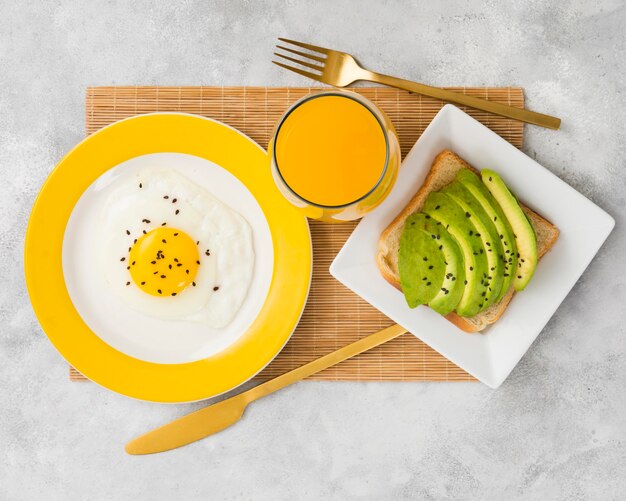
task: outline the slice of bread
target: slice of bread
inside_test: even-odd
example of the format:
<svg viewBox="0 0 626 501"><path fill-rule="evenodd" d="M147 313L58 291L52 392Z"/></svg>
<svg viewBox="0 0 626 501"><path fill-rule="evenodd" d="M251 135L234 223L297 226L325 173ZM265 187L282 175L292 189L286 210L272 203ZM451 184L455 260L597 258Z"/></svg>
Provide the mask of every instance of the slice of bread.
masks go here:
<svg viewBox="0 0 626 501"><path fill-rule="evenodd" d="M376 259L381 275L392 285L401 291L398 267L398 257L400 238L406 218L413 213L421 211L428 194L443 188L454 180L458 171L465 168L477 173L479 172L452 151L444 150L435 159L429 173L420 189L406 206L383 232L379 240ZM461 317L453 313L446 316L447 319L463 330L470 333L481 331L500 318L514 295L515 289L511 288L502 299L485 310L472 317ZM559 235L559 230L548 221L527 207L521 205L532 225L537 238L538 255L540 259L555 243Z"/></svg>

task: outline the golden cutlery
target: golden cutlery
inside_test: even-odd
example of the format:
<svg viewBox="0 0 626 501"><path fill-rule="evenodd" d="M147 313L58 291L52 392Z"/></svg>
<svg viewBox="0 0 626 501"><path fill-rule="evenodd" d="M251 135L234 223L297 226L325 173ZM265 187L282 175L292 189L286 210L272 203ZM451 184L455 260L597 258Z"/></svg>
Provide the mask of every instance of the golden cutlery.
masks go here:
<svg viewBox="0 0 626 501"><path fill-rule="evenodd" d="M552 129L559 129L561 120L558 118L462 94L456 92L370 71L362 67L353 56L347 53L279 37L280 41L305 49L314 53L308 53L289 47L277 45L277 48L299 57L294 57L276 52L273 55L313 70L309 71L276 61L271 61L276 65L304 76L337 87L345 87L357 81L370 81L398 88L461 105L468 106L495 114Z"/></svg>
<svg viewBox="0 0 626 501"><path fill-rule="evenodd" d="M125 449L127 453L135 455L157 453L180 447L196 441L227 428L239 420L248 404L309 376L397 337L408 331L399 325L393 325L378 332L374 333L322 357L237 395L189 414L161 427L147 433L127 443Z"/></svg>

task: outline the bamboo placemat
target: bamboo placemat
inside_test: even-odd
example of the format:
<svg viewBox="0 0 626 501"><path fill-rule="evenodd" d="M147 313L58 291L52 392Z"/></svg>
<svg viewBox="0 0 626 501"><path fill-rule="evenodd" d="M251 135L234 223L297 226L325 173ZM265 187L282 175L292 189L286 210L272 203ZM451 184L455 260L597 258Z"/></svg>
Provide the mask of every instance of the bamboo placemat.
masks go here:
<svg viewBox="0 0 626 501"><path fill-rule="evenodd" d="M274 126L289 105L313 89L307 88L245 87L96 87L87 89L86 104L87 135L113 122L134 115L158 111L174 111L198 114L219 120L242 131L265 148ZM328 271L331 262L356 225L355 222L331 225L312 221L311 226L314 259L312 284L309 298L300 322L288 344L270 365L258 375L257 379L267 379L283 373L391 324L388 318L332 278ZM444 381L474 381L472 377L410 334L406 334L379 347L315 375L311 379L336 380ZM374 102L389 115L397 130L403 157L407 153L428 124L443 105L441 101L389 88L356 88L355 90ZM523 144L523 123L475 110L463 109L520 149ZM450 89L519 107L525 106L522 88L473 88L457 87ZM70 367L70 380L75 381L87 380L77 371Z"/></svg>

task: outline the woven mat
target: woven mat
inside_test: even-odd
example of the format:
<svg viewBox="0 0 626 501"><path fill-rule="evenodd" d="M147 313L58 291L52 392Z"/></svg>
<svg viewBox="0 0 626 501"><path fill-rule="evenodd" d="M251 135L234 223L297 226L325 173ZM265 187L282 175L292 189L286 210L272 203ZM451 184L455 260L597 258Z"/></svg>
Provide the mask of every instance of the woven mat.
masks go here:
<svg viewBox="0 0 626 501"><path fill-rule="evenodd" d="M313 89L306 88L243 87L97 87L86 90L86 126L88 135L111 123L133 115L158 111L174 111L192 113L214 118L238 129L266 148L274 126L289 105ZM328 272L330 263L354 228L357 223L325 224L313 221L311 225L314 258L313 277L309 299L300 322L288 344L270 365L258 375L257 379L272 378L391 324L388 318L333 279ZM472 377L410 334L406 334L368 352L330 368L309 378L327 380L454 381L473 381ZM360 88L354 89L374 102L389 115L398 132L403 157L407 153L428 124L443 105L441 101L390 88ZM463 109L520 149L523 144L523 124L471 109ZM525 105L522 88L461 88L453 90L519 107ZM75 381L87 380L78 372L70 367L70 380Z"/></svg>

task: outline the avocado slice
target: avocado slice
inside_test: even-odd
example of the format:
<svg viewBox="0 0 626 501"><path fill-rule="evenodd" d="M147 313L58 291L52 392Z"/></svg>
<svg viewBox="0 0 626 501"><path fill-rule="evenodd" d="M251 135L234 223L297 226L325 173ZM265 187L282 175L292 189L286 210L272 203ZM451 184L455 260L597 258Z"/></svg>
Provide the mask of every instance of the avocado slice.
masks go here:
<svg viewBox="0 0 626 501"><path fill-rule="evenodd" d="M482 282L487 274L487 261L484 248L480 240L472 236L477 232L476 228L461 208L450 196L440 192L433 192L428 195L424 205L423 211L444 226L455 240L462 252L465 272L464 283L465 287L460 301L455 311L461 316L471 317L484 307L485 302Z"/></svg>
<svg viewBox="0 0 626 501"><path fill-rule="evenodd" d="M463 169L458 172L456 179L467 188L484 210L486 214L493 223L503 246L503 254L501 257L504 264L504 273L501 291L497 300L498 301L506 294L510 287L514 277L514 271L518 268L517 248L511 227L499 205L485 186L479 177L468 169Z"/></svg>
<svg viewBox="0 0 626 501"><path fill-rule="evenodd" d="M504 264L502 258L504 251L496 229L493 223L481 205L476 200L470 192L460 183L456 181L446 187L443 191L452 197L470 217L479 232L475 236L481 239L485 247L488 267L487 277L484 278L487 283L486 296L485 294L486 305L492 305L500 296L504 276Z"/></svg>
<svg viewBox="0 0 626 501"><path fill-rule="evenodd" d="M408 217L403 228L400 240L398 263L401 287L409 307L414 308L421 304L426 304L434 298L440 290L446 274L446 267L444 254L440 249L435 236L424 231L427 216L419 212Z"/></svg>
<svg viewBox="0 0 626 501"><path fill-rule="evenodd" d="M460 249L454 239L442 224L431 218L425 219L425 226L424 231L430 235L435 237L437 243L439 243L439 248L443 253L446 266L445 274L443 282L439 291L436 295L427 305L434 310L442 315L446 315L454 310L460 301L464 291L465 271L463 265L463 257Z"/></svg>
<svg viewBox="0 0 626 501"><path fill-rule="evenodd" d="M421 213L420 217L411 217L411 225L415 227L419 226L438 246L438 250L443 253L445 266L446 264L445 273L441 287L435 296L428 302L428 306L442 315L446 315L455 309L461 299L465 287L464 283L465 279L465 270L463 267L463 256L455 240L441 224L430 217Z"/></svg>
<svg viewBox="0 0 626 501"><path fill-rule="evenodd" d="M489 191L498 203L511 226L516 244L518 261L517 268L514 273L513 284L516 291L520 291L524 289L532 277L538 261L536 237L533 228L514 195L510 191L497 173L485 168L481 173L482 180Z"/></svg>

